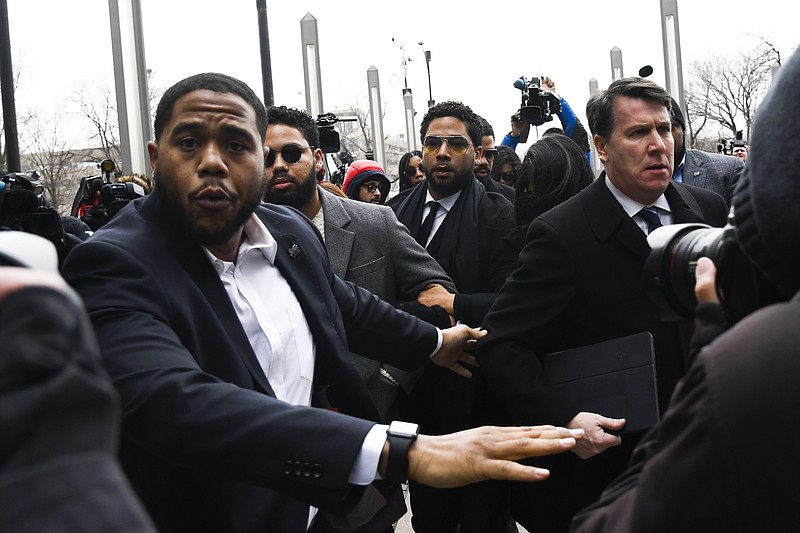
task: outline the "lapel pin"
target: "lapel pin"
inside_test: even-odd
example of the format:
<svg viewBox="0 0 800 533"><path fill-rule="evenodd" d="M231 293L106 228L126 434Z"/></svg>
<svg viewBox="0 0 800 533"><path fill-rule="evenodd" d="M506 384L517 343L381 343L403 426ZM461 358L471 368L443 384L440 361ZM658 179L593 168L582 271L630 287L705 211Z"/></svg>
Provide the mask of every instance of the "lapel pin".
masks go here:
<svg viewBox="0 0 800 533"><path fill-rule="evenodd" d="M291 247L287 250L292 259L294 259L299 255L300 251L299 247L297 243L293 243Z"/></svg>

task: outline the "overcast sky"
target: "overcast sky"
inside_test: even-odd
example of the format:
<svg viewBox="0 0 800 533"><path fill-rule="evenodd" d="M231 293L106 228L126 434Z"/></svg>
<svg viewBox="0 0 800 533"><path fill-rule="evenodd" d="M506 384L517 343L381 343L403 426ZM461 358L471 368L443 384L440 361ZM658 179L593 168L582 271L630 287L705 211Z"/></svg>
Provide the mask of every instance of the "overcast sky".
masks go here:
<svg viewBox="0 0 800 533"><path fill-rule="evenodd" d="M428 84L423 49L432 50L431 73L434 100L461 100L490 121L499 139L508 129L508 118L519 106L520 92L511 86L516 77L546 74L554 78L559 93L569 101L583 121L591 77L603 88L611 82L609 52L615 45L622 50L625 75L636 75L641 65L653 65L652 80L664 84L664 74L659 0L565 0L546 2L443 2L408 0L395 2L310 0L267 1L275 102L305 109L300 33L300 21L308 12L318 20L325 111L355 106L367 108L366 71L374 65L379 72L387 135L404 132L402 59L407 56L407 77L417 111L416 130L427 106ZM114 87L107 0L36 1L8 0L13 60L22 73L17 96L18 113L29 107L62 109L64 100L86 83L97 83L105 78ZM162 89L189 75L204 71L221 71L243 79L262 95L256 0L142 0L147 66L154 71L154 80ZM746 1L683 0L678 2L684 77L692 62L753 48L761 38L771 41L787 58L800 42L797 26L800 4L776 0Z"/></svg>

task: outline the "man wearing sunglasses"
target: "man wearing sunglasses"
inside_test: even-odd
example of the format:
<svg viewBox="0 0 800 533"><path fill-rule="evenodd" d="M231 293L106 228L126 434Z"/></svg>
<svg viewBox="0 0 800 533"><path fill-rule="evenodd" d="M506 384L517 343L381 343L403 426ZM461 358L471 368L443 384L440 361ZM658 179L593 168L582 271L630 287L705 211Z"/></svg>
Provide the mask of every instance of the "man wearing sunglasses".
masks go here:
<svg viewBox="0 0 800 533"><path fill-rule="evenodd" d="M476 157L474 174L476 178L483 184L487 191L495 192L501 194L513 204L515 197L515 191L513 188L500 183L492 178L492 171L498 151L495 146L494 131L489 122L484 118L479 116L482 126L482 157Z"/></svg>
<svg viewBox="0 0 800 533"><path fill-rule="evenodd" d="M479 117L467 106L459 102L443 102L430 107L421 124L425 178L403 201L394 206L398 219L408 227L411 235L427 249L453 280L459 292L453 295L440 286L434 286L420 295L419 302L442 305L462 323L479 325L512 268L501 260L510 256L504 237L513 225L513 205L500 194L487 191L474 175L476 162L483 159L483 128ZM490 485L471 490L439 490L411 483L412 524L419 533L451 531L483 533L506 532L508 525L504 488ZM432 432L443 433L471 425L475 390L472 382L454 380L442 373L426 368L410 397L404 414Z"/></svg>
<svg viewBox="0 0 800 533"><path fill-rule="evenodd" d="M315 148L299 151L294 147L319 145L319 134L314 119L304 111L283 106L268 107L269 122L264 145L277 157L268 157L266 170L267 186L265 200L270 203L290 206L299 210L315 224L324 239L333 273L368 290L383 300L437 326L450 327L450 315L441 307L430 308L416 302L417 295L430 284L440 284L455 293L455 285L439 264L410 236L406 227L399 223L390 208L337 197L317 184L316 176L323 163L322 149ZM380 413L382 420L391 420L396 413L396 402L402 390L410 391L418 375L351 353L351 358ZM351 175L366 174L364 182L380 167L372 161L357 161L352 164L359 171ZM351 183L358 190L358 183Z"/></svg>

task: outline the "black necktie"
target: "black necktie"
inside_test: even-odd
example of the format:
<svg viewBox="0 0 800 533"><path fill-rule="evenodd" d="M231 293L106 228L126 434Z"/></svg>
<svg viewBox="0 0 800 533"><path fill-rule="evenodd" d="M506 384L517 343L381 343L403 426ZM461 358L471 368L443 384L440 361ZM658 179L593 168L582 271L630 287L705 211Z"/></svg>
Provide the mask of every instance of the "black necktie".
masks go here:
<svg viewBox="0 0 800 533"><path fill-rule="evenodd" d="M430 207L430 211L420 227L419 232L417 237L417 241L421 246L425 247L433 225L438 210L441 205L435 201L430 201L426 204Z"/></svg>
<svg viewBox="0 0 800 533"><path fill-rule="evenodd" d="M662 226L658 213L655 207L649 206L640 210L638 214L640 215L645 222L647 226L647 233L648 235L657 228Z"/></svg>

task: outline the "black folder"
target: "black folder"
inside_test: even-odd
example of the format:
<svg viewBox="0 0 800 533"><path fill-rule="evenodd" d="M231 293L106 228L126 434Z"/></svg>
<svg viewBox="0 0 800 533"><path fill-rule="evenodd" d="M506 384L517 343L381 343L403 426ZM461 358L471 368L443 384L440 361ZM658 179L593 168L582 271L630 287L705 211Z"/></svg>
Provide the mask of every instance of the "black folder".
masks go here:
<svg viewBox="0 0 800 533"><path fill-rule="evenodd" d="M636 334L574 349L558 352L545 356L543 365L545 377L580 410L597 413L611 418L625 418L627 422L621 433L625 433L650 428L658 422L659 416L656 382L653 337L649 332Z"/></svg>

